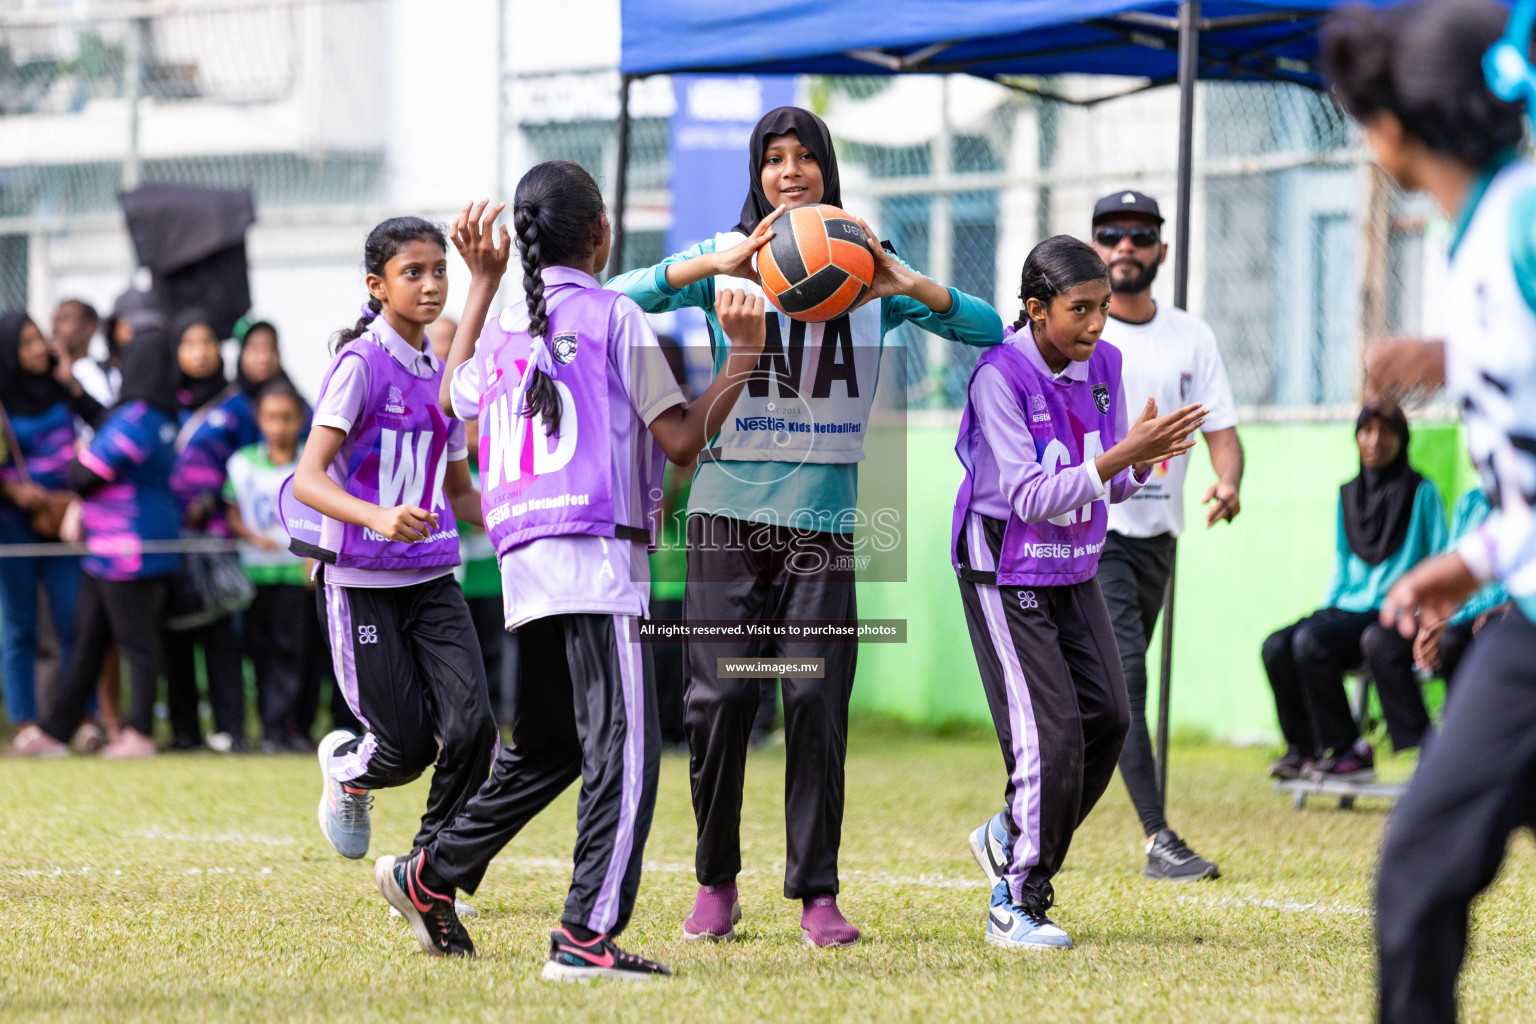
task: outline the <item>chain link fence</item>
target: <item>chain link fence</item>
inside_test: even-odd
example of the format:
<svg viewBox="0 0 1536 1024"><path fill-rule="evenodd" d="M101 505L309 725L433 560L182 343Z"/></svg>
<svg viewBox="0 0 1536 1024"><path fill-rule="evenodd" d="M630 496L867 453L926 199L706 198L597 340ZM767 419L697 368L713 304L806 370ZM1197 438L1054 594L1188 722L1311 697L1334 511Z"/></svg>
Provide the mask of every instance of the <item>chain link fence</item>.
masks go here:
<svg viewBox="0 0 1536 1024"><path fill-rule="evenodd" d="M252 186L262 218L287 209L302 217L383 201L391 174L384 127L366 101L382 74L375 53L392 0L209 1L138 9L143 16L93 17L85 6L0 0L0 307L25 303L38 237L116 221L117 193L139 182ZM1370 168L1358 137L1326 96L1289 85L1206 83L1198 92L1190 306L1214 328L1240 405L1252 416L1311 417L1337 412L1358 395L1360 344L1382 333L1435 328L1421 299L1444 247L1424 206L1407 201ZM1001 86L964 77L805 78L799 93L833 127L842 171L844 205L870 220L910 265L994 304L1009 322L1016 317L1018 272L1031 245L1052 233L1088 236L1094 200L1131 186L1160 198L1172 236L1178 96L1171 87L1095 102L1126 85L1123 80L1074 77ZM503 150L508 190L524 167L542 159L571 159L593 171L613 202L617 178L618 72L604 68L505 78ZM669 192L668 124L674 102L668 78L633 82L624 269L663 259L674 197ZM904 327L895 340L907 346L902 394L908 409L951 410L959 405L977 352ZM1172 268L1165 267L1155 287L1161 301L1171 301Z"/></svg>
<svg viewBox="0 0 1536 1024"><path fill-rule="evenodd" d="M1198 90L1189 305L1215 330L1239 405L1250 418L1348 417L1359 393L1361 346L1367 338L1425 327L1419 287L1440 243L1425 237L1427 210L1405 199L1370 166L1359 136L1326 95L1289 85L1202 83ZM1168 87L1096 103L1095 98L1126 88L1119 80L1078 78L1024 82L1015 90L963 78L870 76L808 79L801 90L806 102L827 119L837 140L844 205L867 218L912 266L992 303L1011 321L1018 315L1018 275L1030 247L1052 233L1089 236L1092 205L1103 194L1132 187L1160 198L1172 239L1176 184L1177 93ZM611 194L616 172L617 73L610 70L524 78L513 83L509 130L518 168L540 159L567 158L589 167ZM634 82L625 267L652 264L663 257L672 196L667 193L669 85L660 78ZM896 338L906 346L904 402L912 411L957 409L978 353L906 326ZM1154 285L1159 300L1172 301L1171 262Z"/></svg>
<svg viewBox="0 0 1536 1024"><path fill-rule="evenodd" d="M253 189L259 209L368 203L381 194L386 167L381 132L371 130L363 99L379 76L369 57L381 38L388 0L205 0L201 3L143 4L98 15L85 5L15 0L0 0L0 297L7 308L25 302L36 240L118 221L118 193L142 183L169 182Z"/></svg>

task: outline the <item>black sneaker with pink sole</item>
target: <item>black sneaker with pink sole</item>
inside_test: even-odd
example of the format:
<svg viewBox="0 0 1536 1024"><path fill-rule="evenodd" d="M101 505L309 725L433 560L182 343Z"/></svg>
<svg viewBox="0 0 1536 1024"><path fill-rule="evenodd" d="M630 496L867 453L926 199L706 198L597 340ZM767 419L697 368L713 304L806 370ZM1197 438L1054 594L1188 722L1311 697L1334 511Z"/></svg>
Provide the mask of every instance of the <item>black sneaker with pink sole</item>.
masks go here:
<svg viewBox="0 0 1536 1024"><path fill-rule="evenodd" d="M1357 743L1320 759L1314 765L1309 775L1310 780L1317 782L1371 782L1376 778L1373 751L1369 744Z"/></svg>

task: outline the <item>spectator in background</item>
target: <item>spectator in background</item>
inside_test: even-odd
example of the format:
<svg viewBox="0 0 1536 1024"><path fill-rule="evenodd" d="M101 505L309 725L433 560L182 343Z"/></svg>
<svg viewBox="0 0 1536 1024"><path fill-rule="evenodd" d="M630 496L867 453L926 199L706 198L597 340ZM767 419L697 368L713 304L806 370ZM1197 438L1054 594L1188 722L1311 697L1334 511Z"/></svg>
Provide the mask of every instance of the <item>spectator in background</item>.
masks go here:
<svg viewBox="0 0 1536 1024"><path fill-rule="evenodd" d="M240 552L243 565L257 592L244 618L244 643L255 668L258 710L263 727L262 753L313 752L304 709L316 704L320 680L310 648L321 640L307 561L289 553L289 538L279 514L279 493L283 483L297 468L304 408L301 398L285 379L268 384L255 405L262 440L239 450L229 459L225 495L230 533L250 544Z"/></svg>
<svg viewBox="0 0 1536 1024"><path fill-rule="evenodd" d="M230 537L223 495L229 460L247 435L251 444L260 439L251 419L249 432L232 404L243 395L225 375L219 340L205 311L193 308L180 313L172 320L170 342L178 372L177 397L180 425L176 440L176 465L171 484L181 510L184 537ZM241 652L232 617L227 615L197 629L165 632L165 661L168 709L174 750L194 749L202 745L195 667L195 645L202 646L214 732L207 737L207 747L223 754L247 750L244 734L245 700Z"/></svg>
<svg viewBox="0 0 1536 1024"><path fill-rule="evenodd" d="M1393 747L1399 751L1419 746L1431 727L1415 669L1416 663L1450 683L1472 638L1486 622L1502 613L1509 596L1501 584L1492 581L1467 600L1449 619L1421 628L1413 640L1404 639L1396 629L1372 623L1361 638L1363 656L1374 680ZM1453 511L1450 539L1444 550L1453 551L1457 543L1480 527L1492 511L1481 488L1474 488L1459 499Z"/></svg>
<svg viewBox="0 0 1536 1024"><path fill-rule="evenodd" d="M53 315L51 345L57 358L70 369L71 375L88 394L103 406L110 406L115 400L118 374L109 374L108 367L91 359L89 351L99 325L99 315L94 307L80 299L66 299L57 306Z"/></svg>
<svg viewBox="0 0 1536 1024"><path fill-rule="evenodd" d="M111 313L102 325L102 332L107 345L108 355L105 370L111 389L112 401L116 402L121 386L121 356L123 348L131 342L136 334L153 328L162 337L167 326L165 316L152 295L146 291L130 289L116 299Z"/></svg>
<svg viewBox="0 0 1536 1024"><path fill-rule="evenodd" d="M0 545L57 543L64 513L73 497L68 488L67 466L74 454L77 416L94 425L105 410L69 376L67 367L58 370L40 330L23 311L13 311L0 316L0 418L5 454L0 473ZM0 662L7 718L21 729L16 741L23 746L38 730L36 675L39 586L45 592L63 659L69 655L79 580L79 558L69 556L0 558ZM92 724L82 729L81 744L99 748L103 739L99 728Z"/></svg>
<svg viewBox="0 0 1536 1024"><path fill-rule="evenodd" d="M1342 487L1337 516L1337 566L1321 609L1266 638L1261 653L1288 751L1270 766L1270 776L1285 779L1307 776L1318 780L1365 781L1375 777L1373 750L1361 738L1343 686L1343 675L1362 663L1361 641L1393 582L1420 561L1445 547L1447 535L1443 501L1437 488L1410 467L1408 460L1409 427L1401 409L1364 407L1355 426L1361 473Z"/></svg>
<svg viewBox="0 0 1536 1024"><path fill-rule="evenodd" d="M88 547L73 630L74 645L64 683L52 711L16 753L45 758L67 754L66 742L80 723L99 678L107 652L115 642L128 662L131 684L130 708L119 736L101 752L105 758L134 758L154 756L153 714L161 657L161 630L167 579L176 567L179 555L144 551L145 542L175 540L180 516L170 485L174 456L176 402L169 349L161 332L141 326L123 352L122 399L101 422L89 446L67 465L71 487L82 497L80 519Z"/></svg>
<svg viewBox="0 0 1536 1024"><path fill-rule="evenodd" d="M277 328L268 321L259 320L248 324L237 324L236 336L240 343L235 382L241 392L229 402L227 408L234 420L232 427L238 447L242 448L257 442L259 433L256 418L256 404L267 385L280 382L287 385L299 399L302 414L300 436L301 441L309 436L313 409L302 397L282 366Z"/></svg>

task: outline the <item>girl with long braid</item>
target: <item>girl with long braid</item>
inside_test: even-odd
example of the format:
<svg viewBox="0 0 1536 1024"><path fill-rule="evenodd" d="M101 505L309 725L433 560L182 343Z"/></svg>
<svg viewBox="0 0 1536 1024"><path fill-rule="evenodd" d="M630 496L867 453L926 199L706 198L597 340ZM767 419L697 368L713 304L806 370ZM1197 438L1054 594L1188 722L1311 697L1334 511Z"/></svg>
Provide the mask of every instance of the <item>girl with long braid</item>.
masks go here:
<svg viewBox="0 0 1536 1024"><path fill-rule="evenodd" d="M454 242L472 273L469 297L449 355L441 405L461 419L478 418L484 520L502 571L506 629L518 632L521 687L509 745L501 747L490 778L451 826L409 857L381 857L375 871L382 894L407 917L426 951L472 953L473 945L451 914L456 890L476 891L491 860L536 814L580 778L574 875L542 975L546 980L587 981L598 976L643 981L670 974L663 966L621 950L613 941L631 919L655 799L660 742L653 688L634 629L649 608L648 550L654 543L664 456L679 464L691 463L731 408L764 346L763 300L722 289L714 309L731 343L731 353L705 394L687 404L643 312L630 298L602 288L595 276L607 261L612 237L600 190L586 170L560 160L534 166L517 185L513 217L524 274L525 299L485 322L512 248L506 228L491 230L503 207L468 206L453 227ZM454 939L440 942L444 921L453 921Z"/></svg>

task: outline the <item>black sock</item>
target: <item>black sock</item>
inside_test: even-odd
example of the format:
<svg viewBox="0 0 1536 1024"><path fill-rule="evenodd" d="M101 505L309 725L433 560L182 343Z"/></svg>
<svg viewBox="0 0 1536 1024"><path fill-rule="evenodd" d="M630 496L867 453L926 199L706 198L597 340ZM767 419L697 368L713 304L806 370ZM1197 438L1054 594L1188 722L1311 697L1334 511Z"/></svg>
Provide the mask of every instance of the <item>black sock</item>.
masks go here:
<svg viewBox="0 0 1536 1024"><path fill-rule="evenodd" d="M565 930L577 941L584 944L590 942L598 937L601 933L595 932L582 925L563 922Z"/></svg>

